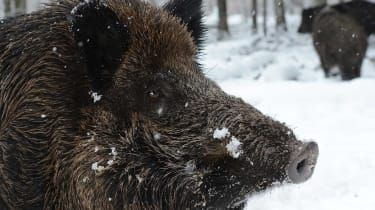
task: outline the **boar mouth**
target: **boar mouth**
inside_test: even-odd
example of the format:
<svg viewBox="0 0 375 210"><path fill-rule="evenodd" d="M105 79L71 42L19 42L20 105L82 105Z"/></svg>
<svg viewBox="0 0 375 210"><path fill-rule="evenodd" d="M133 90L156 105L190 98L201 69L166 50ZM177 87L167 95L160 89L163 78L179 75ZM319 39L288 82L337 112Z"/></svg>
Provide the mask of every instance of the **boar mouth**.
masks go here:
<svg viewBox="0 0 375 210"><path fill-rule="evenodd" d="M244 192L240 193L241 195L234 199L233 200L227 207L227 209L237 209L242 206L243 207L244 207L247 201L253 196L257 194L262 194L268 191L272 191L272 189L279 187L283 185L283 181L275 181L270 185L266 187L268 188L263 188L261 189Z"/></svg>
<svg viewBox="0 0 375 210"><path fill-rule="evenodd" d="M252 193L249 193L245 195L233 200L230 205L227 206L228 209L236 209L241 206L245 205L245 204L248 200L250 197Z"/></svg>

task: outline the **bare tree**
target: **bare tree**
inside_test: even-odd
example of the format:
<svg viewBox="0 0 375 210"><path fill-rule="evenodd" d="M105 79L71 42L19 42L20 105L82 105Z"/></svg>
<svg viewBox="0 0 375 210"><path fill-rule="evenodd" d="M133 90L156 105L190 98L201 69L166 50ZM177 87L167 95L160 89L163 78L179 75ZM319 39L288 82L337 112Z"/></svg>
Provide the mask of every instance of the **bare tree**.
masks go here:
<svg viewBox="0 0 375 210"><path fill-rule="evenodd" d="M257 4L257 0L252 0L251 17L252 15L252 28L253 32L257 32L258 27L257 16L258 11Z"/></svg>
<svg viewBox="0 0 375 210"><path fill-rule="evenodd" d="M156 5L161 5L162 1L163 0L146 0L149 1L151 4Z"/></svg>
<svg viewBox="0 0 375 210"><path fill-rule="evenodd" d="M227 4L226 0L218 0L217 2L218 6L219 16L219 21L218 25L219 33L219 39L222 39L229 34L229 29L227 19Z"/></svg>
<svg viewBox="0 0 375 210"><path fill-rule="evenodd" d="M21 14L26 12L26 0L4 0L4 11L6 16L12 16L16 14Z"/></svg>
<svg viewBox="0 0 375 210"><path fill-rule="evenodd" d="M12 8L11 10L12 6L12 5L10 0L4 0L4 8L5 12L4 10L6 16L9 16L11 13Z"/></svg>
<svg viewBox="0 0 375 210"><path fill-rule="evenodd" d="M281 30L287 31L287 27L285 14L285 10L284 1L282 0L275 0L275 7L276 25L276 29L278 30L283 29Z"/></svg>
<svg viewBox="0 0 375 210"><path fill-rule="evenodd" d="M154 0L148 0L151 4L156 5L157 5L157 2Z"/></svg>
<svg viewBox="0 0 375 210"><path fill-rule="evenodd" d="M267 35L267 0L263 0L263 29L264 35Z"/></svg>

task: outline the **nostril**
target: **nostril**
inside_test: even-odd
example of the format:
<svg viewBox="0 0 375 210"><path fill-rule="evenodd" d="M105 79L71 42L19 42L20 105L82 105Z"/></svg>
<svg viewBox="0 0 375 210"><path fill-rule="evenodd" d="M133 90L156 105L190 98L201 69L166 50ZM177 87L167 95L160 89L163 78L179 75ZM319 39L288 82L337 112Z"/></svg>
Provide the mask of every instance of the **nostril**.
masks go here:
<svg viewBox="0 0 375 210"><path fill-rule="evenodd" d="M287 168L287 175L292 182L295 183L299 183L303 182L307 180L312 176L317 160L319 152L318 147L318 145L314 142L308 142L310 143L305 143L296 151L291 155L291 157L289 165Z"/></svg>
<svg viewBox="0 0 375 210"><path fill-rule="evenodd" d="M304 169L305 171L306 163L306 159L303 159L302 161L297 164L297 168L296 168L298 173L302 173L303 171Z"/></svg>

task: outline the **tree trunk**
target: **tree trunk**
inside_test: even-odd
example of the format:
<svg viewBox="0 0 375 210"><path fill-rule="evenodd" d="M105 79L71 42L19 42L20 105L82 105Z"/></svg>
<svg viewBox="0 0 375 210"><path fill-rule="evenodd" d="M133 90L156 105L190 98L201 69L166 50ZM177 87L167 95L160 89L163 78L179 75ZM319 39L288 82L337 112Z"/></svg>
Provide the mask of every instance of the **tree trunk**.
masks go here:
<svg viewBox="0 0 375 210"><path fill-rule="evenodd" d="M254 33L256 33L258 28L257 15L258 11L257 4L257 0L252 0L252 7L251 11L252 21L252 29Z"/></svg>
<svg viewBox="0 0 375 210"><path fill-rule="evenodd" d="M149 0L150 3L154 5L158 5L157 4L156 0Z"/></svg>
<svg viewBox="0 0 375 210"><path fill-rule="evenodd" d="M264 35L267 35L267 0L263 0L263 29Z"/></svg>
<svg viewBox="0 0 375 210"><path fill-rule="evenodd" d="M26 0L4 0L4 10L5 16L13 16L17 14L21 14L26 13Z"/></svg>
<svg viewBox="0 0 375 210"><path fill-rule="evenodd" d="M218 3L219 17L218 30L219 28L219 39L223 39L224 38L228 35L229 35L229 29L227 19L227 9L226 0L218 0L217 3Z"/></svg>
<svg viewBox="0 0 375 210"><path fill-rule="evenodd" d="M18 14L22 14L26 13L26 0L15 0L15 13Z"/></svg>
<svg viewBox="0 0 375 210"><path fill-rule="evenodd" d="M283 29L281 30L287 31L287 28L285 14L285 10L284 1L282 0L275 0L275 5L276 23L276 29L278 30Z"/></svg>
<svg viewBox="0 0 375 210"><path fill-rule="evenodd" d="M5 16L9 16L11 13L11 0L4 0L4 12Z"/></svg>
<svg viewBox="0 0 375 210"><path fill-rule="evenodd" d="M318 5L321 4L326 4L327 2L327 0L316 0L316 2Z"/></svg>

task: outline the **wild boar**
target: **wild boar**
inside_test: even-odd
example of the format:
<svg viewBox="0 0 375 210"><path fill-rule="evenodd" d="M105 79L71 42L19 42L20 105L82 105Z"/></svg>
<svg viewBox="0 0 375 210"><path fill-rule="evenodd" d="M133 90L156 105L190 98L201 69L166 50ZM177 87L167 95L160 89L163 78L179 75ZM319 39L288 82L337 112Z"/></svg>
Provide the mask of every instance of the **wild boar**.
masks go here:
<svg viewBox="0 0 375 210"><path fill-rule="evenodd" d="M161 209L242 209L249 194L271 187L276 182L300 183L309 179L314 170L318 155L318 145L314 142L300 142L286 125L264 115L255 108L240 99L224 93L215 82L205 77L199 59L205 30L202 24L202 0L172 0L163 7L157 8L138 0L65 0L49 4L46 8L32 14L3 20L0 27L0 209Z"/></svg>
<svg viewBox="0 0 375 210"><path fill-rule="evenodd" d="M367 41L367 35L363 27L352 17L338 12L332 8L325 8L315 18L313 22L313 38L314 46L319 56L326 77L330 76L332 67L338 66L343 80L349 80L360 77L362 63L365 56L368 44Z"/></svg>

